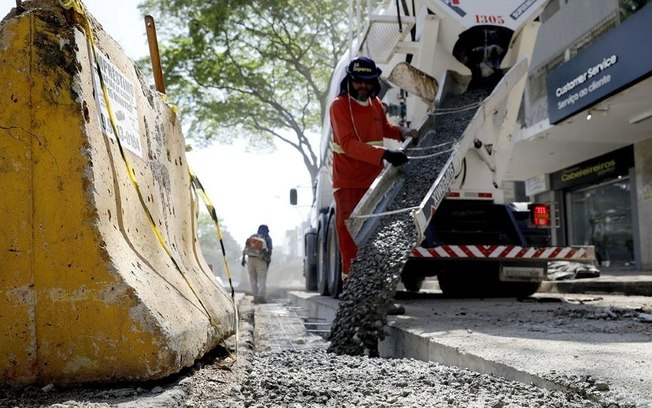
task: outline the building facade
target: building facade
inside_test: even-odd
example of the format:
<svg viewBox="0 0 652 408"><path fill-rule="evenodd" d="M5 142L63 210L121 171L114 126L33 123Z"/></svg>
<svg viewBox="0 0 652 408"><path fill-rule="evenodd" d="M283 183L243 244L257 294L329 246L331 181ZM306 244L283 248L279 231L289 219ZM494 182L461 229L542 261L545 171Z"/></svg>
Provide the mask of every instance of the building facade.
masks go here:
<svg viewBox="0 0 652 408"><path fill-rule="evenodd" d="M561 245L594 245L602 268L652 270L652 228L648 227L652 218L652 76L652 5L645 1L591 0L551 0L542 14L542 23L531 64L521 117L523 126L517 145L513 179L525 180L525 191L531 200L550 202L557 221L553 233L553 243Z"/></svg>

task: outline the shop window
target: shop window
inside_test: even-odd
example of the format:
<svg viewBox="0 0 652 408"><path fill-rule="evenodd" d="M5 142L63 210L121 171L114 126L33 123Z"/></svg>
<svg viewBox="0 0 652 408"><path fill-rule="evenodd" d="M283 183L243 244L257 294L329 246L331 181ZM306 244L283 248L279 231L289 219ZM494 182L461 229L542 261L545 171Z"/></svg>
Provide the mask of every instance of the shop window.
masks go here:
<svg viewBox="0 0 652 408"><path fill-rule="evenodd" d="M568 50L568 55L569 59L572 58L583 49L589 46L605 33L616 27L618 21L617 14L615 11L598 23L589 31L575 40Z"/></svg>
<svg viewBox="0 0 652 408"><path fill-rule="evenodd" d="M529 99L530 103L534 103L540 99L546 97L546 78L549 72L550 72L556 68L564 62L564 55L563 54L558 54L549 59L546 63L542 65L531 73L529 77Z"/></svg>
<svg viewBox="0 0 652 408"><path fill-rule="evenodd" d="M634 262L630 183L626 177L613 182L576 191L570 193L571 228L572 232L571 240L573 245L594 245L599 262L604 267L632 266Z"/></svg>

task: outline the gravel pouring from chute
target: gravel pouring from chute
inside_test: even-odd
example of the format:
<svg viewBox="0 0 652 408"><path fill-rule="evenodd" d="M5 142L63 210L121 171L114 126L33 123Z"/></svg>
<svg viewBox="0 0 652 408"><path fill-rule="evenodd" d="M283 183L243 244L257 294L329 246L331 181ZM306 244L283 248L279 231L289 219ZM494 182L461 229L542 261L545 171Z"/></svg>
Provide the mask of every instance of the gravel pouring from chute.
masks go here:
<svg viewBox="0 0 652 408"><path fill-rule="evenodd" d="M395 290L400 280L401 270L407 261L409 249L416 245L416 228L410 213L403 212L388 215L378 219L378 225L359 250L358 256L351 266L348 282L341 295L339 308L331 330L329 351L339 354L361 355L367 353L371 356L378 356L377 343L384 338L383 329L387 322L387 309L392 302ZM412 160L400 171L396 171L393 183L401 186L387 207L388 212L418 205L436 180L448 159L448 155L440 155L421 160ZM433 129L427 130L423 129L423 139L420 146L435 145L454 141L461 136L474 115L476 110L464 110L457 112L453 109L450 114L439 117ZM489 93L491 89L474 89L459 95L452 96L443 104L441 108L453 108L481 102ZM427 155L427 151L415 151L414 155Z"/></svg>

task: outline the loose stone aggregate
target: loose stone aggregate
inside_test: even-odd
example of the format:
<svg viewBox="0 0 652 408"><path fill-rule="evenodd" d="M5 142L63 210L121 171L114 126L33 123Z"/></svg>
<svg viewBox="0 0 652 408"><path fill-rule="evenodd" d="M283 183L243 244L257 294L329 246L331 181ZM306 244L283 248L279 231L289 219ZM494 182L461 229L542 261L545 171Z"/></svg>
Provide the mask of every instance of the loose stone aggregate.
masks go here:
<svg viewBox="0 0 652 408"><path fill-rule="evenodd" d="M378 356L377 342L384 338L383 329L387 322L387 309L391 305L396 288L400 280L400 272L407 261L409 249L416 246L416 228L409 213L403 212L382 217L377 228L365 244L360 247L357 258L353 261L347 283L340 297L339 308L331 329L329 351L337 354ZM470 109L464 108L476 105L485 99L492 89L483 88L469 90L462 94L451 96L439 107L449 113L437 115L433 129L419 129L423 139L419 146L433 146L459 140L478 107ZM401 177L403 184L397 196L389 206L388 211L396 210L419 205L440 173L450 154L444 154L423 159L414 159L402 167ZM434 152L426 150L408 151L408 156L427 156ZM424 127L433 126L428 121Z"/></svg>
<svg viewBox="0 0 652 408"><path fill-rule="evenodd" d="M295 408L330 407L346 408L397 407L466 407L518 408L527 407L562 408L647 408L651 405L628 403L608 397L609 384L591 376L551 377L555 383L564 385L573 391L559 391L542 389L535 386L463 369L410 359L387 359L362 356L341 356L326 352L326 346L305 348L272 350L268 343L280 329L272 324L256 324L253 308L246 303L240 305L240 321L239 352L236 359L217 353L196 363L193 367L180 375L154 384L124 385L106 389L84 388L61 390L54 386L21 390L0 389L0 407L41 408L243 408ZM264 319L264 314L257 305L256 315Z"/></svg>
<svg viewBox="0 0 652 408"><path fill-rule="evenodd" d="M243 385L240 398L220 402L220 407L241 407L244 399L244 407L336 407L340 408L411 407L425 408L430 407L566 407L570 408L613 407L623 407L627 406L598 400L593 394L599 386L590 379L584 379L581 392L566 392L545 390L532 385L509 381L502 378L438 364L410 359L382 359L363 356L339 356L317 349L299 351L293 350L261 353L255 356L252 363L252 369Z"/></svg>

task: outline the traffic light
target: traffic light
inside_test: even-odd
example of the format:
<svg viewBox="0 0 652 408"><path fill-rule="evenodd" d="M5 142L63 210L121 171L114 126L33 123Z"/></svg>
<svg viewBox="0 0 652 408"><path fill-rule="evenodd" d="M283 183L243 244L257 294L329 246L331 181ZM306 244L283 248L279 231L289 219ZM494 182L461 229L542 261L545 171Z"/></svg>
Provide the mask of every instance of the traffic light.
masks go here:
<svg viewBox="0 0 652 408"><path fill-rule="evenodd" d="M550 204L534 203L527 206L530 212L530 222L534 227L541 228L551 228L551 219Z"/></svg>

